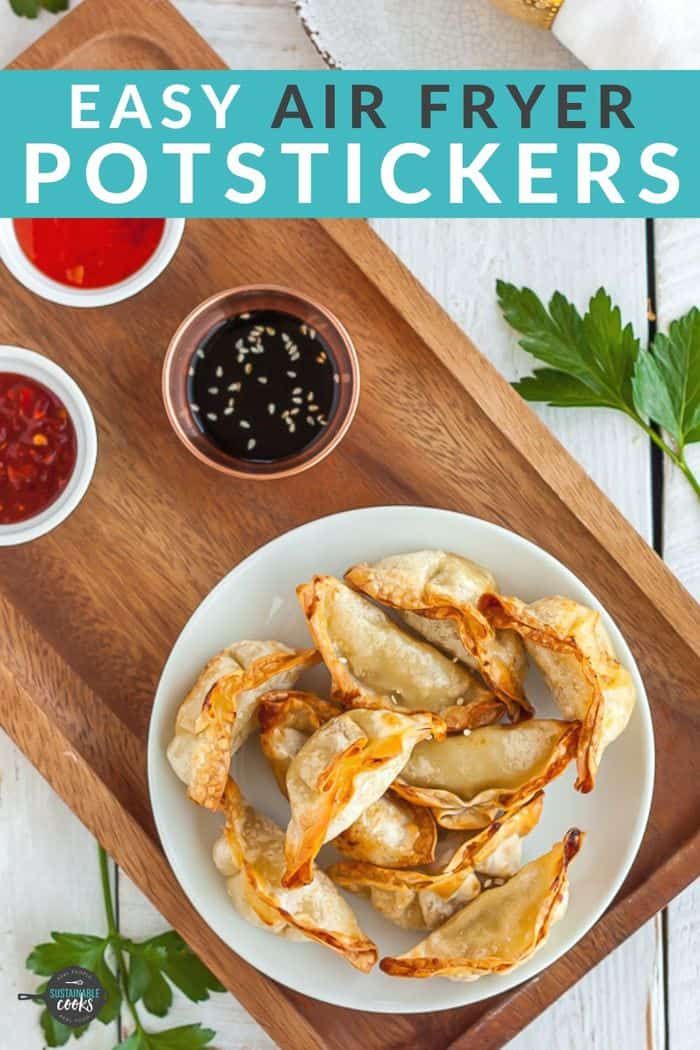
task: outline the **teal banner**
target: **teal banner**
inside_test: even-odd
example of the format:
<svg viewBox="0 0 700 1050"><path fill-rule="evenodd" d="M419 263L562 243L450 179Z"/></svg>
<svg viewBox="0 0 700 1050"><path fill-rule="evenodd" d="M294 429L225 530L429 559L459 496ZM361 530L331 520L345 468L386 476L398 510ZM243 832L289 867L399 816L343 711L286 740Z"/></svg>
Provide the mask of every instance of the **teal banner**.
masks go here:
<svg viewBox="0 0 700 1050"><path fill-rule="evenodd" d="M691 116L700 97L700 72L418 71L350 72L239 71L225 72L0 72L0 117L4 158L0 173L0 213L5 216L208 216L212 217L535 216L700 216L700 142Z"/></svg>

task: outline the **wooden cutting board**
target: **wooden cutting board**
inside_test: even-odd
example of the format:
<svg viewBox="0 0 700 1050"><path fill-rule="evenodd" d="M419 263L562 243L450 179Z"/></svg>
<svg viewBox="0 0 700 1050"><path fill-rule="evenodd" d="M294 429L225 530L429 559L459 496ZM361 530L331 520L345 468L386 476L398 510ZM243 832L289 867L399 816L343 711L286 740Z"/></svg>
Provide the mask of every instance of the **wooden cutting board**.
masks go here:
<svg viewBox="0 0 700 1050"><path fill-rule="evenodd" d="M135 882L281 1046L299 1049L498 1048L700 873L700 771L698 767L700 652L698 608L667 569L527 407L378 238L361 221L189 221L176 261L154 285L129 302L100 310L71 310L34 298L4 271L0 272L0 342L34 346L66 367L84 388L96 414L101 448L94 483L79 510L54 533L26 547L0 550L0 723ZM337 510L387 503L428 504L464 511L509 527L553 553L583 579L615 617L636 654L651 700L657 747L656 791L649 825L636 861L615 904L576 947L533 981L487 1001L445 1013L383 1017L326 1006L275 985L226 948L191 908L163 857L154 828L146 786L145 747L150 707L162 665L189 614L219 578L254 548L291 527ZM160 399L160 368L169 337L182 317L201 299L222 288L248 282L288 284L328 304L349 328L359 351L363 389L358 416L346 440L331 458L300 478L259 484L222 479L191 458L169 429ZM16 68L221 68L222 62L165 0L121 0L117 5L88 0L15 62Z"/></svg>

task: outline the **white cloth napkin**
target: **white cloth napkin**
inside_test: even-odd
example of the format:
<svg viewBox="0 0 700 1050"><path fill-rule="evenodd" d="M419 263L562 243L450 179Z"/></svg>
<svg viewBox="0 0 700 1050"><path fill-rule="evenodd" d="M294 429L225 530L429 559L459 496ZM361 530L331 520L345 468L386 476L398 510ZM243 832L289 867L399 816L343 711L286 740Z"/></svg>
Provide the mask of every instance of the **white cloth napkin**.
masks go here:
<svg viewBox="0 0 700 1050"><path fill-rule="evenodd" d="M552 29L555 36L584 63L591 68L662 69L700 69L700 0L566 0L554 21Z"/></svg>

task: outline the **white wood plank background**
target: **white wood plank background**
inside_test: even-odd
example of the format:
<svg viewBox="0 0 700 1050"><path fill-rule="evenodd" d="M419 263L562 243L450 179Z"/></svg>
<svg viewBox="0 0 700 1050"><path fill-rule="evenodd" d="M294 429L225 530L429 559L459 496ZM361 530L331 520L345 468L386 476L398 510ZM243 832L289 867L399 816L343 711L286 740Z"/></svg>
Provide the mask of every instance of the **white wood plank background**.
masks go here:
<svg viewBox="0 0 700 1050"><path fill-rule="evenodd" d="M603 282L642 335L646 329L646 246L644 224L638 220L574 221L481 221L382 220L375 227L501 371L512 379L528 370L529 362L498 315L493 289L496 276L529 283L544 295L559 287L583 305L587 297ZM95 846L90 836L6 737L0 734L0 964L4 1001L0 1050L35 1050L43 1045L33 1006L16 1003L15 991L32 989L34 980L23 968L28 950L56 927L94 933L103 928ZM609 957L510 1044L510 1050L693 1050L700 1030L700 890L692 888ZM320 68L321 62L300 26L289 0L179 0L180 9L232 67ZM651 541L652 503L648 442L626 421L603 411L566 412L541 409L545 421L640 532ZM656 223L656 279L659 322L662 326L700 299L700 224L677 220ZM700 595L700 510L683 478L664 472L664 557L690 590ZM198 1007L178 999L167 1025L201 1020L217 1030L217 1050L262 1050L272 1045L268 1037L231 996L221 995ZM116 872L121 926L128 936L144 937L163 929L163 920L124 875ZM0 0L0 65L5 63L53 23L49 15L32 22L16 18ZM87 1050L111 1050L116 1041L116 1027L92 1026L79 1045ZM700 447L693 458L700 470Z"/></svg>

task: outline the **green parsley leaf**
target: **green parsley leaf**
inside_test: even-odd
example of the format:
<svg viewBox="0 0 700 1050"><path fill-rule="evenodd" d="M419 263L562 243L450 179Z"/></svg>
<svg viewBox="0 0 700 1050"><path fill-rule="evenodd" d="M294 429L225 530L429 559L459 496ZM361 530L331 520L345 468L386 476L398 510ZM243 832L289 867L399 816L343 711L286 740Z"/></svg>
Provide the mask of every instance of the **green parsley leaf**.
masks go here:
<svg viewBox="0 0 700 1050"><path fill-rule="evenodd" d="M53 940L35 947L26 960L27 969L43 976L50 976L60 970L72 966L81 966L91 971L99 979L105 990L107 998L98 1016L102 1024L109 1024L117 1017L121 1004L121 993L116 979L105 958L105 953L109 945L108 939L83 934L63 933L53 931L51 935Z"/></svg>
<svg viewBox="0 0 700 1050"><path fill-rule="evenodd" d="M519 289L515 285L499 280L496 285L499 304L508 323L524 337L519 341L523 349L552 367L583 378L587 371L582 368L581 356L579 350L581 319L575 308L559 293L555 293L550 303L549 313L535 293L527 287Z"/></svg>
<svg viewBox="0 0 700 1050"><path fill-rule="evenodd" d="M512 384L525 400L561 407L605 407L620 410L633 420L682 472L700 498L700 483L690 468L684 454L685 445L700 441L700 310L693 308L686 316L671 324L668 335L657 334L650 349L643 353L630 325L623 325L620 311L602 287L594 294L583 317L560 292L555 292L546 308L533 291L499 280L496 285L499 304L506 320L521 335L520 346L547 366ZM659 426L669 434L675 448L660 434Z"/></svg>
<svg viewBox="0 0 700 1050"><path fill-rule="evenodd" d="M42 8L52 13L56 13L67 10L69 6L69 0L10 0L10 4L14 12L21 17L36 18L39 14Z"/></svg>
<svg viewBox="0 0 700 1050"><path fill-rule="evenodd" d="M119 1044L116 1050L203 1050L215 1036L215 1032L211 1029L202 1027L199 1023L170 1029L155 1033L148 1033L142 1030L134 1032L128 1039Z"/></svg>
<svg viewBox="0 0 700 1050"><path fill-rule="evenodd" d="M629 325L623 327L620 312L602 288L591 298L587 312L582 319L575 307L559 291L554 294L547 309L532 290L497 281L499 303L506 319L523 336L519 343L525 350L552 368L536 373L539 381L536 385L526 383L523 395L530 400L546 400L553 404L563 403L546 392L552 390L569 405L602 406L624 410L633 410L632 377L640 345ZM541 389L547 396L540 398L537 392ZM563 376L570 378L565 384Z"/></svg>
<svg viewBox="0 0 700 1050"><path fill-rule="evenodd" d="M598 397L583 383L578 379L553 369L536 369L532 376L526 377L512 384L515 390L526 400L532 402L543 402L555 407L597 407L600 403Z"/></svg>
<svg viewBox="0 0 700 1050"><path fill-rule="evenodd" d="M130 955L128 982L129 996L133 1003L141 1000L148 1011L159 1017L165 1016L172 1003L172 992L169 984L163 977L161 971L167 960L166 951L154 948L140 952L133 951ZM158 951L162 955L156 960ZM129 944L126 950L130 950Z"/></svg>
<svg viewBox="0 0 700 1050"><path fill-rule="evenodd" d="M10 4L14 13L21 17L35 18L39 15L40 5L39 0L10 0Z"/></svg>
<svg viewBox="0 0 700 1050"><path fill-rule="evenodd" d="M123 945L131 959L129 978L129 994L133 1001L141 999L148 1010L161 1017L168 1009L172 1001L172 994L164 976L193 1002L208 1000L210 991L223 992L224 988L216 978L189 948L179 934L171 930L143 942L124 941Z"/></svg>
<svg viewBox="0 0 700 1050"><path fill-rule="evenodd" d="M681 450L688 444L700 440L700 310L693 308L685 316L671 324L667 335L657 333L649 351L640 356L634 378L634 398L636 407L640 415L650 418L668 432Z"/></svg>
<svg viewBox="0 0 700 1050"><path fill-rule="evenodd" d="M27 968L40 975L49 976L64 968L77 965L91 969L103 955L107 942L105 938L80 934L51 932L52 941L35 946L26 961Z"/></svg>

